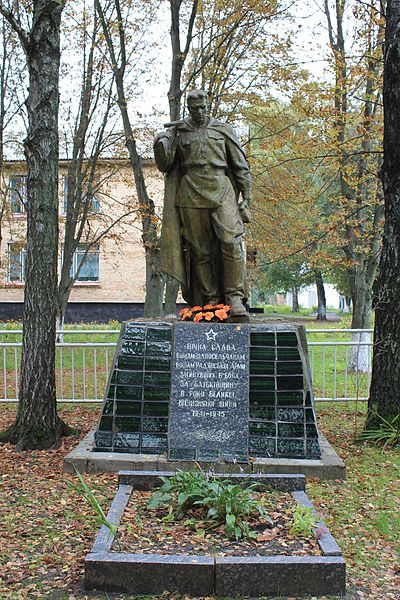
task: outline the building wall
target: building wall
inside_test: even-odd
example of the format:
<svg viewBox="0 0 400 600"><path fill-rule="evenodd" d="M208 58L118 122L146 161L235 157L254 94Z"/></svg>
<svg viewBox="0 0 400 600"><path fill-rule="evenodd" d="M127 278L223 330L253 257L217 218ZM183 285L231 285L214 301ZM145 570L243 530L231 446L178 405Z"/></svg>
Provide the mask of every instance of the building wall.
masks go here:
<svg viewBox="0 0 400 600"><path fill-rule="evenodd" d="M125 213L131 213L123 218L99 243L99 282L76 282L71 292L70 302L113 302L142 303L144 299L145 273L145 259L141 237L142 233L134 183L130 168L126 161L112 161L102 162L96 175L102 192L96 195L100 201L101 213L90 215L90 225L82 239L83 244L86 237L103 230ZM7 209L2 224L2 238L0 257L0 302L23 302L24 284L8 281L8 261L7 250L9 242L24 242L26 234L26 214L12 214ZM163 179L153 163L149 161L143 165L149 194L156 204L158 214L161 214L163 190ZM62 161L60 165L60 239L59 250L60 264L63 241L65 218L62 213L63 208L62 193L63 189L62 178L67 173L67 163ZM8 163L8 179L13 175L26 175L26 165L22 162Z"/></svg>

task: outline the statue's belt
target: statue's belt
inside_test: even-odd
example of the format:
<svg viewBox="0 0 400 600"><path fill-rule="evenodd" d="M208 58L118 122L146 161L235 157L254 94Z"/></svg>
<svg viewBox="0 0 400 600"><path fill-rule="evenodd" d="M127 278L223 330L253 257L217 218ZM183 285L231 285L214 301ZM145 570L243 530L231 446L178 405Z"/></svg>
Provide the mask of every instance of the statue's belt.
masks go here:
<svg viewBox="0 0 400 600"><path fill-rule="evenodd" d="M197 166L183 167L181 171L182 176L193 174L200 175L207 175L209 174L215 176L221 176L226 175L226 169L209 166L202 166L201 165Z"/></svg>

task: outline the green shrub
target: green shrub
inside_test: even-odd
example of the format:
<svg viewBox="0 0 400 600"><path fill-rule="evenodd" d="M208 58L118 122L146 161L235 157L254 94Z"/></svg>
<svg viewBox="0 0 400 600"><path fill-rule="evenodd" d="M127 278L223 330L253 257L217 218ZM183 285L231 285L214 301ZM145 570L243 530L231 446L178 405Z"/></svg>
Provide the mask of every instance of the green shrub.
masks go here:
<svg viewBox="0 0 400 600"><path fill-rule="evenodd" d="M178 471L172 478L162 478L163 484L152 496L146 506L150 509L166 508L168 512L163 521L170 521L190 516L185 522L194 528L194 519L200 519L210 523L211 527L220 525L224 527L228 538L255 538L256 534L250 530L250 526L247 519L257 514L265 521L272 523L272 521L266 512L264 502L256 500L253 495L255 485L246 488L233 484L228 480L218 478L202 471L187 472Z"/></svg>

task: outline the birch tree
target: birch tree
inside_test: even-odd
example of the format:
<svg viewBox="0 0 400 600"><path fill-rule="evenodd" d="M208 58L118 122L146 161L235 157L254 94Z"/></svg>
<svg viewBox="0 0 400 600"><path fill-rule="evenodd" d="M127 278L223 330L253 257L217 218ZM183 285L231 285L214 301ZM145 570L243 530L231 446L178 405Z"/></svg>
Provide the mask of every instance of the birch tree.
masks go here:
<svg viewBox="0 0 400 600"><path fill-rule="evenodd" d="M55 342L57 303L58 200L58 124L60 45L60 26L64 2L57 0L33 0L27 10L15 9L15 3L0 2L0 11L18 37L25 54L29 78L29 91L26 103L28 118L28 131L24 146L27 163L27 207L26 274L20 390L17 418L15 423L1 435L1 440L13 442L19 450L30 449L46 449L59 447L61 435L69 433L68 428L58 416L56 407L55 366Z"/></svg>

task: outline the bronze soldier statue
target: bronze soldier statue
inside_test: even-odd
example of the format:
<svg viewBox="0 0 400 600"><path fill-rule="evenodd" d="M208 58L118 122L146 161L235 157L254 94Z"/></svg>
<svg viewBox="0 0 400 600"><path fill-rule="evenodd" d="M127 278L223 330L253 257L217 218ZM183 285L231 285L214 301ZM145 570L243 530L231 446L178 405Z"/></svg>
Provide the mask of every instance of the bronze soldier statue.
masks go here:
<svg viewBox="0 0 400 600"><path fill-rule="evenodd" d="M250 221L251 179L249 168L239 140L231 127L208 116L207 94L202 90L194 90L188 94L187 101L189 117L166 125L167 129L156 136L154 144L155 159L159 170L165 174L165 195L161 241L161 270L181 282L183 297L190 306L223 303L231 305L231 317L246 317L245 303L247 294L245 263L243 248L244 224Z"/></svg>

